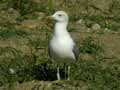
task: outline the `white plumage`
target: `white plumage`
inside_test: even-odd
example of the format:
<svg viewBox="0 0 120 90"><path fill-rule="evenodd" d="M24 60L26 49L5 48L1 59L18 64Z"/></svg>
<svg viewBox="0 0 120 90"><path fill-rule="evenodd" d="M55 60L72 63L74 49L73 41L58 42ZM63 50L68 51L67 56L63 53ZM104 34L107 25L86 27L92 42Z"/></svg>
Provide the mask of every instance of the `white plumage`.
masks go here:
<svg viewBox="0 0 120 90"><path fill-rule="evenodd" d="M57 21L54 28L54 32L51 41L50 39L49 48L49 55L55 60L59 60L59 62L66 62L70 61L74 62L76 59L78 55L77 51L77 47L76 49L75 44L73 40L67 30L68 18L68 16L66 12L62 11L57 11L56 13L52 15L52 18L56 20ZM60 75L58 75L59 73L58 71L57 76L57 78L60 79Z"/></svg>

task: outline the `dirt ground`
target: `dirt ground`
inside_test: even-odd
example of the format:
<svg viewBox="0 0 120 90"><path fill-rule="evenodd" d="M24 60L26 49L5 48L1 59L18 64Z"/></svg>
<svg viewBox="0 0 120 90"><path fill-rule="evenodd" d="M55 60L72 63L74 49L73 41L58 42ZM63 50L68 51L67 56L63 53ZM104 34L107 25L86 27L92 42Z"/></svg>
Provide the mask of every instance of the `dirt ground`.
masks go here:
<svg viewBox="0 0 120 90"><path fill-rule="evenodd" d="M25 0L25 2L22 0L11 0L7 1L5 0L1 0L0 3L0 90L120 90L120 49L120 0L45 0ZM69 21L68 30L75 41L79 50L79 56L78 60L75 65L72 66L71 73L71 81L66 81L63 75L63 80L57 81L55 77L56 69L55 65L49 61L48 50L48 43L53 31L54 22L48 19L48 16L52 14L58 10L63 10L67 12L70 16ZM63 67L61 67L61 74L64 74ZM45 75L43 69L47 72L48 75Z"/></svg>

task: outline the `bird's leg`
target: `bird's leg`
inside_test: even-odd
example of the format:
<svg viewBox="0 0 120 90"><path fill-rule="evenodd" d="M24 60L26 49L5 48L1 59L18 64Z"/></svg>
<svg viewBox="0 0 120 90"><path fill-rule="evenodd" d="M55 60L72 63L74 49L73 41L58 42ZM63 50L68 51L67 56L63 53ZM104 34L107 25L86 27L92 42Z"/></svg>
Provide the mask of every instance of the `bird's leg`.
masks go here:
<svg viewBox="0 0 120 90"><path fill-rule="evenodd" d="M67 79L67 72L66 63L64 63L64 71L65 79Z"/></svg>
<svg viewBox="0 0 120 90"><path fill-rule="evenodd" d="M61 80L60 76L59 67L58 65L57 67L57 80Z"/></svg>
<svg viewBox="0 0 120 90"><path fill-rule="evenodd" d="M71 67L72 66L68 65L68 73L67 71L68 76L67 80L70 80L70 71Z"/></svg>

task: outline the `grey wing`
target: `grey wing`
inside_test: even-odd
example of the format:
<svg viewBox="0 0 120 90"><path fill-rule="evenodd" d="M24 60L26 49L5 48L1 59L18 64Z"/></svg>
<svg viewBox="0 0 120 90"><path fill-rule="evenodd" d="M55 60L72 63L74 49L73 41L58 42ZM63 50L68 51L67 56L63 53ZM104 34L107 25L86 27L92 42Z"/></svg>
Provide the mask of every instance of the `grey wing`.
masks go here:
<svg viewBox="0 0 120 90"><path fill-rule="evenodd" d="M72 50L74 54L76 61L78 58L79 52L77 47L74 45L73 48L73 50Z"/></svg>

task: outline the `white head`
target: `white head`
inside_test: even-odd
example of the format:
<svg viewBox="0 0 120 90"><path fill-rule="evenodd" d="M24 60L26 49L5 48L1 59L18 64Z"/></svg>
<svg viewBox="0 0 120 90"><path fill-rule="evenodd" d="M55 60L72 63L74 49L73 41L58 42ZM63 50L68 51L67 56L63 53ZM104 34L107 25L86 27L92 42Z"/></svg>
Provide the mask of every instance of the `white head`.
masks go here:
<svg viewBox="0 0 120 90"><path fill-rule="evenodd" d="M55 12L52 16L52 18L56 20L58 22L66 22L67 23L69 18L66 12L62 11L59 11Z"/></svg>

